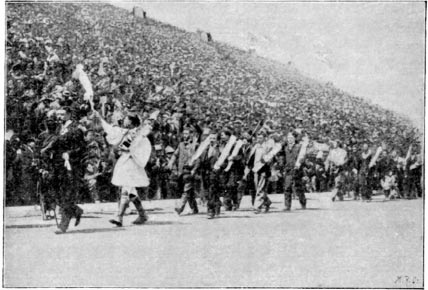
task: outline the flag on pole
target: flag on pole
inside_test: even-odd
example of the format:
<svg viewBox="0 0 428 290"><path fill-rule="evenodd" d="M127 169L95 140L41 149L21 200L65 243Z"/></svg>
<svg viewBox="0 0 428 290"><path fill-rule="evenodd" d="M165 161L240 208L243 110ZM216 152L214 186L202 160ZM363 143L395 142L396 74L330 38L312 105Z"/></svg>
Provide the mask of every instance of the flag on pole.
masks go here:
<svg viewBox="0 0 428 290"><path fill-rule="evenodd" d="M76 68L72 74L72 78L77 79L78 79L80 83L84 89L85 90L84 99L90 102L92 109L93 107L93 97L94 93L93 92L92 85L87 74L84 72L82 64L78 64L77 63Z"/></svg>

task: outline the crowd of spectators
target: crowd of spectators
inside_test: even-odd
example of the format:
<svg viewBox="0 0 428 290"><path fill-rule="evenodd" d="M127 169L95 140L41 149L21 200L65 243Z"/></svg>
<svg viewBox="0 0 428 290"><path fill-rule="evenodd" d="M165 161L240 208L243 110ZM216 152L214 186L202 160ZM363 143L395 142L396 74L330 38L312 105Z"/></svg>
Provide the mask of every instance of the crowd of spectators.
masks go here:
<svg viewBox="0 0 428 290"><path fill-rule="evenodd" d="M261 120L267 131L278 132L285 141L288 132L303 131L311 140L325 144L338 140L347 148L359 147L365 143L374 148L383 142L400 156L405 156L410 145L419 146L420 133L406 120L393 113L346 93L330 84L321 84L303 76L290 65L282 65L215 41L205 42L195 33L185 31L149 18L135 18L131 12L101 3L7 3L7 25L6 62L7 67L6 128L10 134L6 139L6 201L7 205L33 204L39 201L35 191L42 175L50 175L49 170L43 171L43 161L39 153L56 129L55 110L65 107L70 108L85 132L87 154L81 158L85 165L86 191L82 191L82 202L116 200L116 192L109 182L115 159L114 153L104 140L100 125L94 119L88 104L83 97L84 91L78 81L71 77L77 64L83 64L94 89L93 104L111 124L119 125L129 112L136 113L143 119L153 119L156 124L152 140L154 154L147 168L153 184L144 192L148 198L179 198L173 170L167 170L166 162L179 143L181 128L189 126L219 130L229 126L235 134L254 129Z"/></svg>

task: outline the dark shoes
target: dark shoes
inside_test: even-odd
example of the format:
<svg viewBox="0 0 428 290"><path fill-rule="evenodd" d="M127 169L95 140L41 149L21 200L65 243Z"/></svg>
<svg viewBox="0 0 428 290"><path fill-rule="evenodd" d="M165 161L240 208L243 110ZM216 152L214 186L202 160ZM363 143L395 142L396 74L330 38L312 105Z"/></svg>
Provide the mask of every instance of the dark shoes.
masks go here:
<svg viewBox="0 0 428 290"><path fill-rule="evenodd" d="M139 225L143 224L148 220L147 216L143 215L145 216L139 216L136 220L132 222L135 225Z"/></svg>
<svg viewBox="0 0 428 290"><path fill-rule="evenodd" d="M66 233L68 227L67 227L62 224L61 224L58 226L59 230L54 233L58 234L61 234Z"/></svg>
<svg viewBox="0 0 428 290"><path fill-rule="evenodd" d="M138 218L131 223L135 225L140 225L145 223L148 219L146 215L137 217ZM122 222L114 219L112 219L108 221L118 227L122 227L123 226Z"/></svg>
<svg viewBox="0 0 428 290"><path fill-rule="evenodd" d="M62 213L61 220L58 226L59 231L54 232L57 234L65 233L67 230L69 225L70 219L65 213Z"/></svg>
<svg viewBox="0 0 428 290"><path fill-rule="evenodd" d="M221 207L219 206L215 208L215 216L219 216L221 211Z"/></svg>
<svg viewBox="0 0 428 290"><path fill-rule="evenodd" d="M78 207L76 210L75 217L76 218L75 222L75 226L77 226L81 223L80 222L83 212L83 210L82 209Z"/></svg>
<svg viewBox="0 0 428 290"><path fill-rule="evenodd" d="M270 209L270 207L272 203L268 198L265 202L265 212L268 212Z"/></svg>
<svg viewBox="0 0 428 290"><path fill-rule="evenodd" d="M215 216L215 210L211 209L213 210L209 210L208 213L208 219L213 219Z"/></svg>
<svg viewBox="0 0 428 290"><path fill-rule="evenodd" d="M115 219L111 219L110 221L109 219L109 222L117 226L118 227L122 227L122 222L114 220Z"/></svg>

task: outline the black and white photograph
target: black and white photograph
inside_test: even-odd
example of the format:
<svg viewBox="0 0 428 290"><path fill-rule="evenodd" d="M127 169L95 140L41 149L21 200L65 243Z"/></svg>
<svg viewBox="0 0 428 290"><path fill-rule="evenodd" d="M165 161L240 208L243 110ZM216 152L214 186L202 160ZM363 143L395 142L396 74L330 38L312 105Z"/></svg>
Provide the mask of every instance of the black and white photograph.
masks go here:
<svg viewBox="0 0 428 290"><path fill-rule="evenodd" d="M3 257L2 288L169 288L424 289L424 278L426 29L427 2L329 1L157 1L48 1L7 0L2 4L1 69L3 156Z"/></svg>

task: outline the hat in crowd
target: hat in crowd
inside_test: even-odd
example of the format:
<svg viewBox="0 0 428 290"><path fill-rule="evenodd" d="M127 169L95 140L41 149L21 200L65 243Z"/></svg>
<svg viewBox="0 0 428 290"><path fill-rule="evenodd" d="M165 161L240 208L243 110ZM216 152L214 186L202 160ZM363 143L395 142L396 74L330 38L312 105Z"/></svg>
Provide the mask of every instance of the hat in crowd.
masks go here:
<svg viewBox="0 0 428 290"><path fill-rule="evenodd" d="M156 120L160 112L158 111L160 110L158 110L154 111L154 112L150 114L149 119L154 120Z"/></svg>
<svg viewBox="0 0 428 290"><path fill-rule="evenodd" d="M55 99L64 100L64 98L62 94L58 92L54 92L56 93L52 93L51 97Z"/></svg>
<svg viewBox="0 0 428 290"><path fill-rule="evenodd" d="M175 150L170 146L167 146L165 149L165 151L167 154L174 153Z"/></svg>
<svg viewBox="0 0 428 290"><path fill-rule="evenodd" d="M63 108L61 109L55 110L55 113L58 114L65 114L66 112L67 111Z"/></svg>
<svg viewBox="0 0 428 290"><path fill-rule="evenodd" d="M98 147L98 143L96 141L92 141L92 142L88 144L88 147Z"/></svg>
<svg viewBox="0 0 428 290"><path fill-rule="evenodd" d="M263 135L265 138L267 135L266 131L262 128L262 129L257 132L257 135Z"/></svg>
<svg viewBox="0 0 428 290"><path fill-rule="evenodd" d="M185 125L183 128L183 130L187 130L192 133L193 132L195 132L195 127L194 127L189 124Z"/></svg>
<svg viewBox="0 0 428 290"><path fill-rule="evenodd" d="M65 90L62 91L62 96L67 97L71 96L71 92L65 89Z"/></svg>
<svg viewBox="0 0 428 290"><path fill-rule="evenodd" d="M134 115L138 114L139 110L137 106L133 106L128 109L127 110L128 115Z"/></svg>
<svg viewBox="0 0 428 290"><path fill-rule="evenodd" d="M54 100L54 98L45 94L46 95L42 95L42 99L41 97L40 102L45 101L45 100L48 101L53 102Z"/></svg>
<svg viewBox="0 0 428 290"><path fill-rule="evenodd" d="M243 137L241 138L247 139L247 140L251 138L251 135L247 132L243 132L241 136Z"/></svg>
<svg viewBox="0 0 428 290"><path fill-rule="evenodd" d="M276 142L280 142L281 141L281 137L279 133L275 133L272 135L272 139Z"/></svg>
<svg viewBox="0 0 428 290"><path fill-rule="evenodd" d="M171 118L171 114L168 112L164 112L162 115L163 119L167 119Z"/></svg>
<svg viewBox="0 0 428 290"><path fill-rule="evenodd" d="M157 144L154 146L156 151L158 151L162 150L162 145L161 144Z"/></svg>

